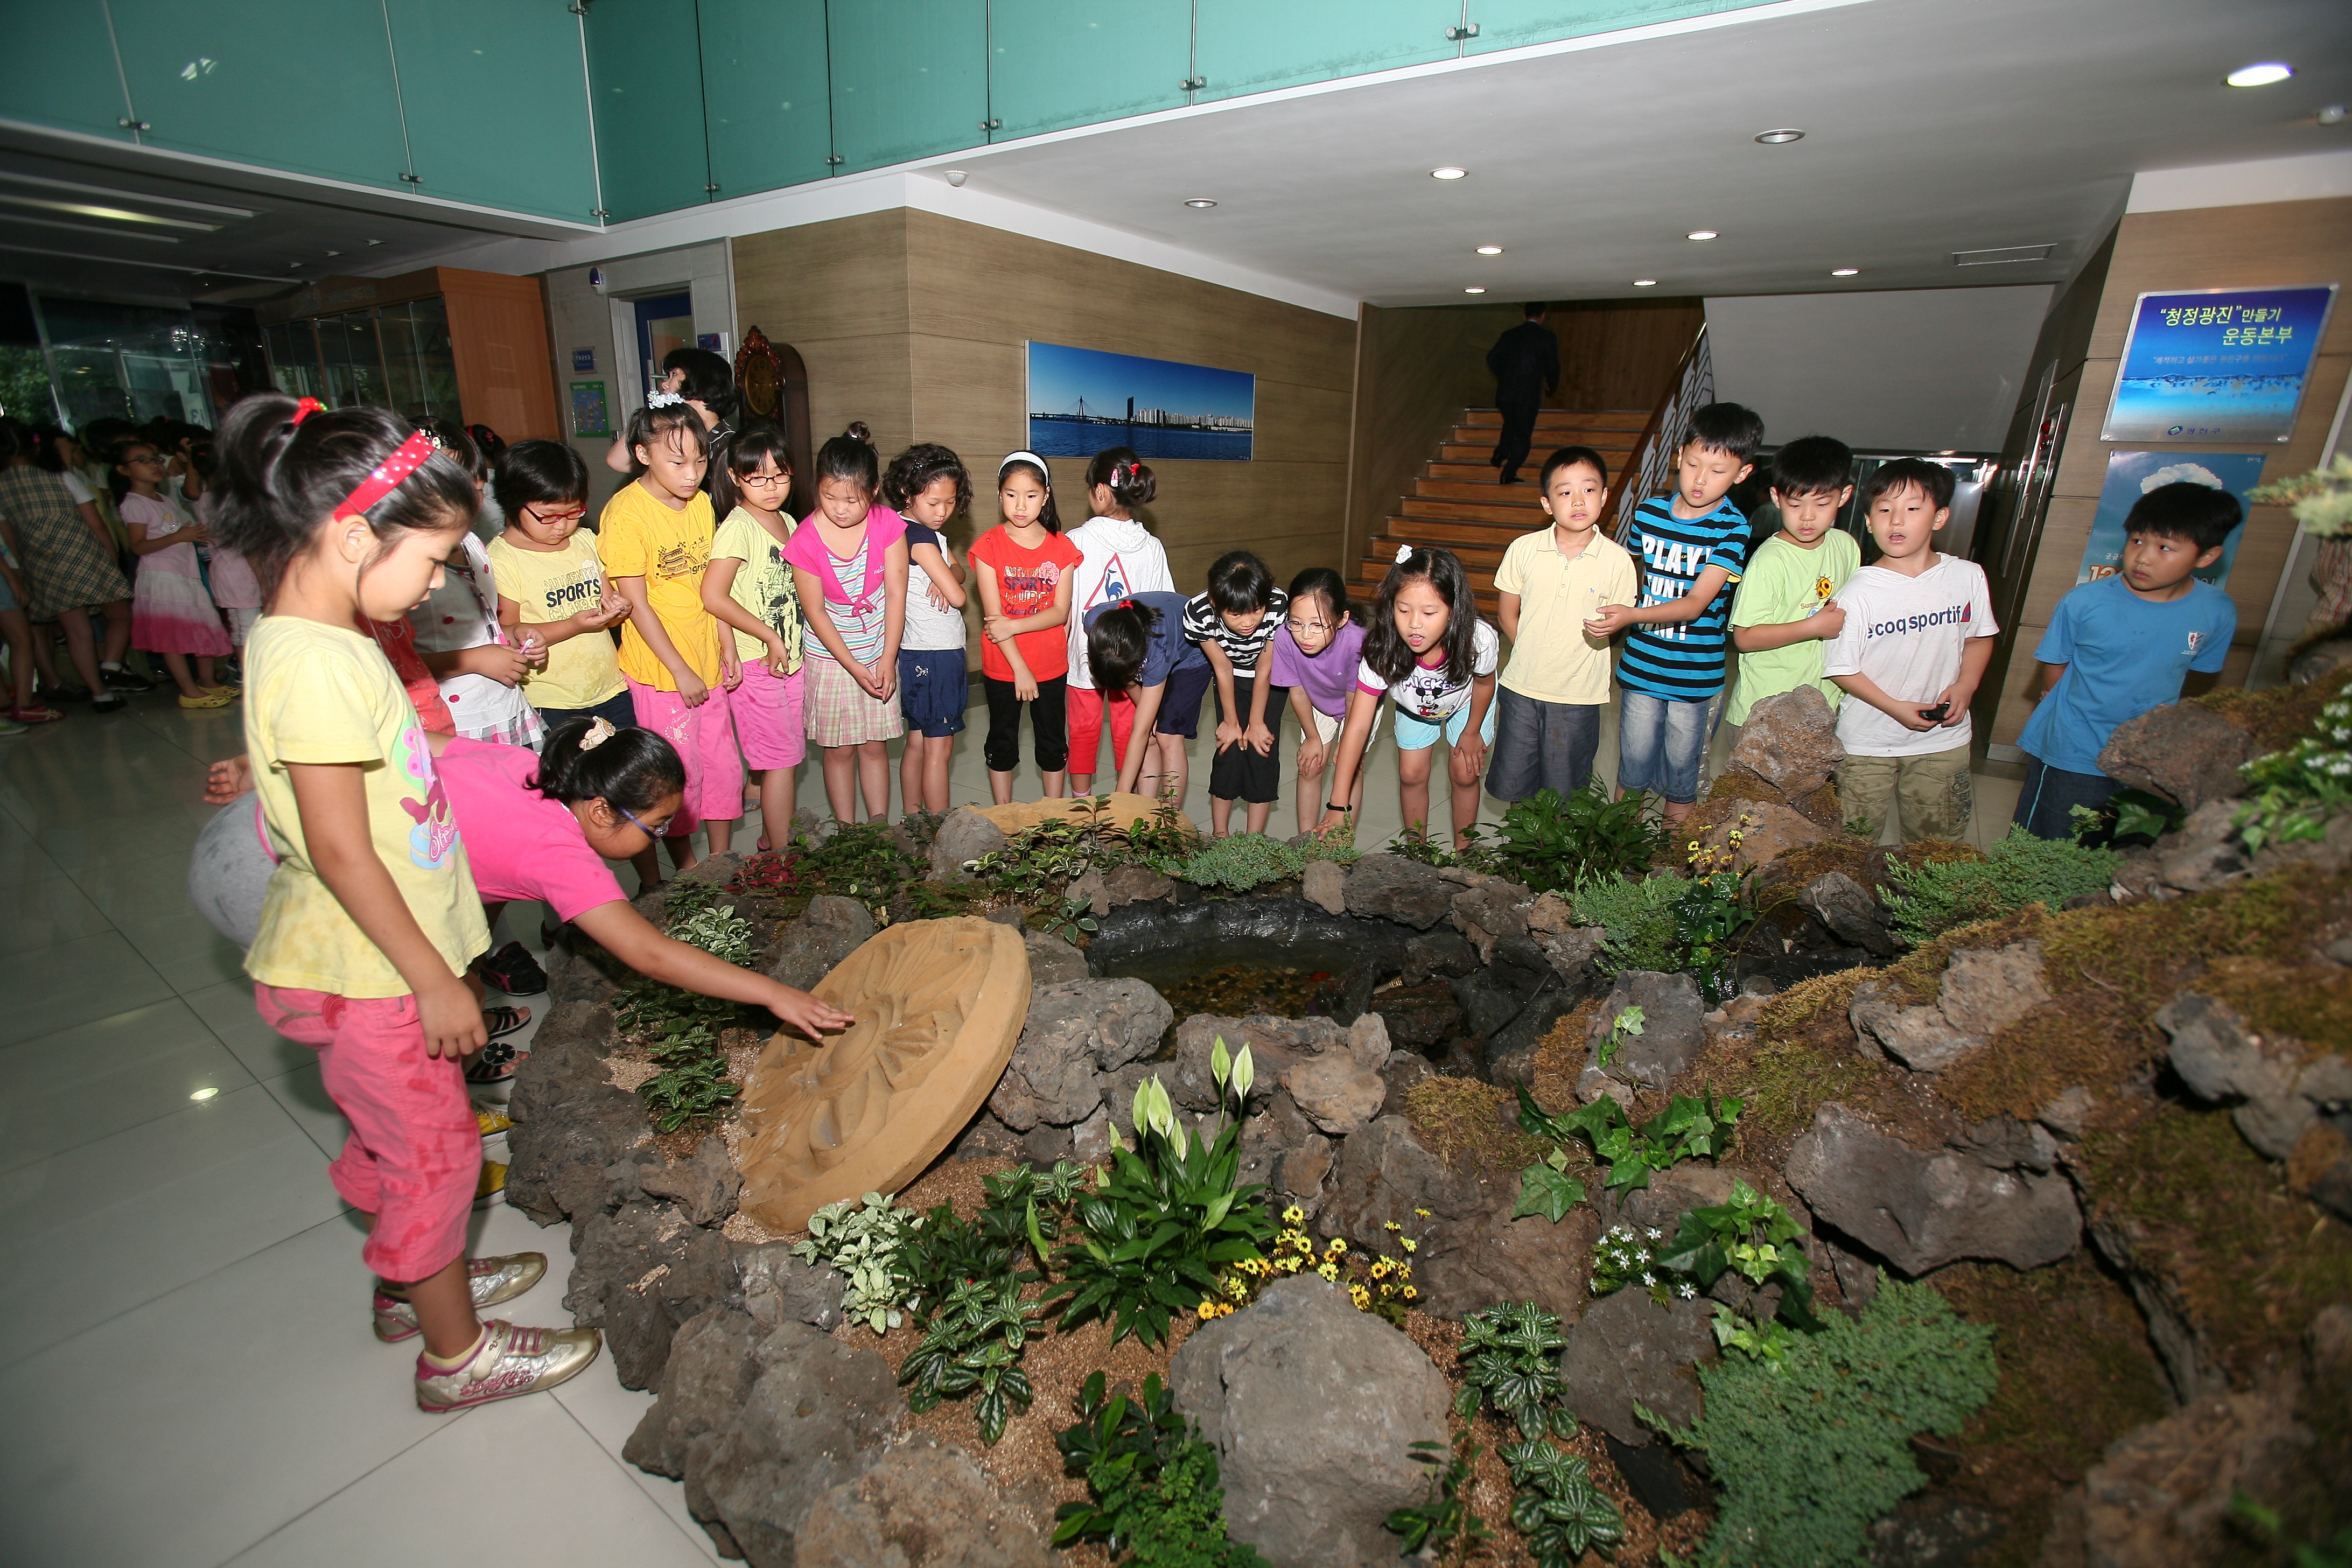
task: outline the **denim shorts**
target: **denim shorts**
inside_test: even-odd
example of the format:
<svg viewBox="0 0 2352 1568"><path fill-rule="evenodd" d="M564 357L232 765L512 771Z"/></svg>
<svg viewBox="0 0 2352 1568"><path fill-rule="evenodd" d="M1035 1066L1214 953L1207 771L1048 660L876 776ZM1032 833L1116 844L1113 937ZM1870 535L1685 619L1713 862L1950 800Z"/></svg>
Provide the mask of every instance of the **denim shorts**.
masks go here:
<svg viewBox="0 0 2352 1568"><path fill-rule="evenodd" d="M1549 787L1566 797L1585 787L1600 742L1600 706L1544 701L1498 686L1495 700L1501 717L1485 787L1497 799L1517 803Z"/></svg>
<svg viewBox="0 0 2352 1568"><path fill-rule="evenodd" d="M1440 724L1428 721L1398 709L1395 721L1395 740L1400 752L1424 750L1433 745L1442 734L1449 744L1457 743L1467 729L1472 702L1466 702ZM1491 747L1496 732L1499 704L1490 701L1481 726L1481 740Z"/></svg>
<svg viewBox="0 0 2352 1568"><path fill-rule="evenodd" d="M1706 751L1724 701L1720 693L1706 700L1679 701L1628 689L1622 693L1618 784L1621 791L1644 790L1662 795L1669 803L1686 805L1696 801Z"/></svg>
<svg viewBox="0 0 2352 1568"><path fill-rule="evenodd" d="M952 736L965 729L968 700L968 676L964 648L937 650L900 650L898 657L900 703L908 729L931 738Z"/></svg>

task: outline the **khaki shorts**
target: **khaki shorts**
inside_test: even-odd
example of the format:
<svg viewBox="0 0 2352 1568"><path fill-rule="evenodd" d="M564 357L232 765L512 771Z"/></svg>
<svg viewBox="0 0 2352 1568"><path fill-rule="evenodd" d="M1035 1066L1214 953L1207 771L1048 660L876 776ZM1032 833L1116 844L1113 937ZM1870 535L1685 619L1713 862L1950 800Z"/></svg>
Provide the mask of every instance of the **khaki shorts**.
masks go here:
<svg viewBox="0 0 2352 1568"><path fill-rule="evenodd" d="M1837 785L1842 816L1870 839L1876 840L1891 809L1897 816L1902 843L1931 838L1967 842L1972 817L1972 787L1969 771L1970 747L1966 743L1942 752L1902 757L1849 756L1838 768Z"/></svg>
<svg viewBox="0 0 2352 1568"><path fill-rule="evenodd" d="M1336 746L1340 733L1344 727L1344 716L1336 718L1310 707L1318 740L1327 747ZM1371 740L1377 737L1385 706L1384 701L1375 708L1374 717L1367 737L1368 750Z"/></svg>

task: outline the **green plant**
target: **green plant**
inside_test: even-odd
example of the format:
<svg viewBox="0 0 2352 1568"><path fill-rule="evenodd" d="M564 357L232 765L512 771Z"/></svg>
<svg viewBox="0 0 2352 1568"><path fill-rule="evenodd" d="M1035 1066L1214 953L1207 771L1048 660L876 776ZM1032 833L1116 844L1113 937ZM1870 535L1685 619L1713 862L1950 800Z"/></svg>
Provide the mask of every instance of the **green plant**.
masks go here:
<svg viewBox="0 0 2352 1568"><path fill-rule="evenodd" d="M1695 1299L1698 1289L1687 1280L1676 1280L1658 1265L1655 1254L1664 1234L1655 1226L1638 1232L1630 1225L1619 1224L1601 1233L1593 1246L1589 1289L1595 1300L1638 1282L1660 1304L1677 1299Z"/></svg>
<svg viewBox="0 0 2352 1568"><path fill-rule="evenodd" d="M2137 839L2151 843L2181 826L2187 814L2178 803L2150 791L2132 788L2116 791L2102 807L2077 805L2070 808L2071 837L2077 844L2089 848L2112 847L2122 841Z"/></svg>
<svg viewBox="0 0 2352 1568"><path fill-rule="evenodd" d="M2259 851L2265 844L2324 839L2328 818L2352 806L2352 691L2331 700L2322 710L2312 731L2285 751L2268 753L2245 764L2242 771L2252 787L2250 796L2235 816L2233 826L2250 850Z"/></svg>
<svg viewBox="0 0 2352 1568"><path fill-rule="evenodd" d="M639 1086L638 1094L646 1100L658 1131L672 1132L700 1117L713 1115L740 1094L740 1086L723 1077L726 1063L717 1057L701 1057L665 1068Z"/></svg>
<svg viewBox="0 0 2352 1568"><path fill-rule="evenodd" d="M2332 1540L2314 1541L2294 1547L2294 1568L2352 1568L2352 1526L2337 1531ZM2232 1520L2257 1531L2264 1542L2286 1544L2279 1540L2286 1525L2280 1512L2263 1504L2239 1487L2232 1491L2230 1508Z"/></svg>
<svg viewBox="0 0 2352 1568"><path fill-rule="evenodd" d="M1239 1124L1223 1111L1235 1099L1244 1104L1255 1069L1247 1047L1230 1058L1220 1037L1213 1046L1212 1066L1220 1098L1222 1128L1213 1140L1188 1135L1157 1075L1139 1085L1131 1111L1135 1147L1117 1146L1095 1183L1073 1205L1078 1237L1053 1254L1061 1279L1046 1298L1063 1302L1066 1326L1098 1314L1113 1321L1113 1342L1133 1331L1150 1345L1163 1343L1172 1314L1196 1310L1198 1302L1216 1289L1218 1271L1262 1254L1274 1225L1257 1200L1262 1185L1237 1186Z"/></svg>
<svg viewBox="0 0 2352 1568"><path fill-rule="evenodd" d="M1779 1361L1733 1357L1699 1370L1705 1414L1679 1433L1642 1414L1678 1444L1702 1448L1722 1493L1706 1555L1712 1562L1785 1568L1864 1563L1865 1527L1926 1482L1914 1461L1909 1439L1921 1431L1951 1436L1992 1396L1997 1382L1990 1328L1962 1322L1933 1287L1882 1278L1874 1299L1857 1321L1833 1313L1820 1332L1798 1336Z"/></svg>
<svg viewBox="0 0 2352 1568"><path fill-rule="evenodd" d="M976 1393L975 1416L982 1441L993 1445L1001 1436L1011 1413L1026 1409L1034 1397L1027 1374L1019 1364L1034 1319L1041 1310L1037 1303L1022 1301L1020 1281L1008 1277L967 1279L954 1285L933 1312L923 1340L901 1366L898 1382L908 1388L908 1408L920 1415L942 1401Z"/></svg>
<svg viewBox="0 0 2352 1568"><path fill-rule="evenodd" d="M2017 912L2038 901L2054 912L2077 895L2105 892L2120 859L2111 850L2084 847L2071 842L2036 838L2020 825L1981 858L1931 861L1915 867L1890 859L1887 873L1894 886L1885 898L1897 933L1916 947L1958 926Z"/></svg>
<svg viewBox="0 0 2352 1568"><path fill-rule="evenodd" d="M1444 1458L1446 1446L1428 1438L1411 1443L1411 1458L1430 1468L1430 1489L1425 1501L1391 1510L1383 1527L1403 1537L1403 1555L1413 1556L1427 1550L1432 1562L1466 1564L1473 1552L1492 1539L1492 1531L1468 1505L1475 1463L1482 1447L1470 1440L1470 1428L1465 1425L1456 1436L1450 1458Z"/></svg>
<svg viewBox="0 0 2352 1568"><path fill-rule="evenodd" d="M755 931L751 922L729 910L705 906L682 920L671 919L667 933L674 939L700 949L738 966L748 965L758 953Z"/></svg>
<svg viewBox="0 0 2352 1568"><path fill-rule="evenodd" d="M1567 1343L1559 1316L1545 1312L1532 1301L1503 1302L1486 1312L1465 1315L1463 1337L1455 1353L1464 1385L1455 1397L1454 1413L1465 1420L1475 1415L1483 1403L1513 1421L1525 1439L1535 1440L1549 1431L1564 1437L1573 1435L1577 1422L1565 1406L1558 1356Z"/></svg>
<svg viewBox="0 0 2352 1568"><path fill-rule="evenodd" d="M664 894L662 907L666 929L675 927L688 920L711 909L723 890L719 884L701 878L682 877L670 884Z"/></svg>
<svg viewBox="0 0 2352 1568"><path fill-rule="evenodd" d="M845 1200L818 1208L810 1217L808 1238L793 1246L793 1254L804 1261L826 1263L845 1276L844 1312L878 1334L899 1326L911 1283L903 1255L908 1231L923 1223L912 1211L895 1207L887 1196L868 1193L855 1205Z"/></svg>
<svg viewBox="0 0 2352 1568"><path fill-rule="evenodd" d="M1213 840L1185 858L1173 873L1179 879L1200 886L1243 891L1265 884L1299 877L1309 858L1305 853L1266 835L1243 833Z"/></svg>
<svg viewBox="0 0 2352 1568"><path fill-rule="evenodd" d="M1727 1272L1738 1272L1757 1292L1776 1285L1780 1294L1770 1320L1742 1314L1724 1303L1716 1304L1713 1325L1719 1345L1758 1358L1780 1361L1791 1342L1788 1328L1818 1332L1823 1325L1811 1310L1811 1262L1799 1241L1802 1232L1782 1205L1736 1179L1727 1202L1685 1212L1674 1240L1657 1252L1656 1265L1705 1292Z"/></svg>
<svg viewBox="0 0 2352 1568"><path fill-rule="evenodd" d="M1598 1065L1605 1070L1629 1037L1640 1037L1644 1032L1646 1017L1645 1010L1637 1005L1629 1005L1620 1011L1612 1023L1610 1033L1598 1050Z"/></svg>
<svg viewBox="0 0 2352 1568"><path fill-rule="evenodd" d="M1572 1568L1588 1551L1611 1558L1623 1537L1623 1518L1617 1505L1591 1484L1587 1459L1542 1440L1531 1438L1500 1451L1516 1489L1510 1515L1513 1526L1524 1536L1538 1568Z"/></svg>
<svg viewBox="0 0 2352 1568"><path fill-rule="evenodd" d="M1584 788L1564 795L1548 788L1508 807L1490 848L1504 874L1538 892L1570 889L1586 881L1639 871L1650 865L1667 839L1664 825L1645 793L1634 792L1615 800L1595 774Z"/></svg>
<svg viewBox="0 0 2352 1568"><path fill-rule="evenodd" d="M1683 1159L1720 1155L1744 1105L1738 1098L1675 1095L1664 1112L1634 1125L1614 1098L1604 1095L1565 1117L1555 1117L1542 1110L1524 1086L1518 1088L1518 1124L1524 1131L1559 1145L1581 1135L1611 1167L1605 1184L1612 1191L1634 1190L1647 1185L1651 1173L1667 1169ZM1545 1211L1554 1221L1583 1195L1582 1186L1561 1176L1566 1156L1556 1147L1551 1157L1522 1172L1522 1197L1513 1215ZM1549 1209L1566 1186L1576 1189L1555 1214ZM1530 1195L1541 1187L1546 1194L1544 1209L1530 1208Z"/></svg>
<svg viewBox="0 0 2352 1568"><path fill-rule="evenodd" d="M2317 537L2340 537L2352 531L2352 453L2338 452L2331 465L2263 485L2249 492L2248 500L2257 504L2288 504L2307 532Z"/></svg>
<svg viewBox="0 0 2352 1568"><path fill-rule="evenodd" d="M1087 872L1124 864L1130 852L1108 820L1109 795L1097 795L1087 800L1084 816L1057 817L1038 823L1011 837L1005 847L966 864L965 868L1004 898L1032 908L1051 889L1055 894Z"/></svg>
<svg viewBox="0 0 2352 1568"><path fill-rule="evenodd" d="M1098 930L1098 922L1091 916L1089 900L1083 897L1072 897L1056 906L1049 906L1041 928L1044 934L1050 937L1063 937L1075 945L1079 945Z"/></svg>
<svg viewBox="0 0 2352 1568"><path fill-rule="evenodd" d="M1077 1422L1055 1436L1066 1472L1085 1478L1089 1496L1058 1508L1053 1545L1062 1548L1080 1540L1099 1540L1129 1554L1125 1561L1155 1568L1265 1568L1255 1550L1226 1538L1216 1454L1178 1412L1157 1373L1147 1375L1139 1399L1107 1394L1105 1374L1097 1371L1087 1377L1076 1400Z"/></svg>
<svg viewBox="0 0 2352 1568"><path fill-rule="evenodd" d="M1671 905L1674 944L1682 968L1695 975L1707 1002L1721 1002L1733 986L1732 966L1745 935L1754 923L1755 916L1746 875L1723 870L1693 877L1685 883Z"/></svg>

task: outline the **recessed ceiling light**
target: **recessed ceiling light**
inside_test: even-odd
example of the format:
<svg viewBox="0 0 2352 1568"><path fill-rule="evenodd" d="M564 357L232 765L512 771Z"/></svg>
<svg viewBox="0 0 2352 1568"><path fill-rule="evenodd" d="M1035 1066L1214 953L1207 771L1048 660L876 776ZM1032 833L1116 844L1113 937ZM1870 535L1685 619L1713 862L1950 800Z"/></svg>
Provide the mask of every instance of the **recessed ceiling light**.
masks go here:
<svg viewBox="0 0 2352 1568"><path fill-rule="evenodd" d="M1495 245L1483 245L1475 247L1475 253L1482 256L1494 256L1503 254L1504 247Z"/></svg>
<svg viewBox="0 0 2352 1568"><path fill-rule="evenodd" d="M1760 144L1776 145L1790 143L1802 139L1806 133L1803 130L1792 128L1778 128L1757 134L1752 140Z"/></svg>
<svg viewBox="0 0 2352 1568"><path fill-rule="evenodd" d="M1481 286L1470 286L1465 288L1464 291L1467 294L1477 295L1485 293L1486 289Z"/></svg>
<svg viewBox="0 0 2352 1568"><path fill-rule="evenodd" d="M1831 276L1837 278L1845 278L1858 275L1859 269L1851 268L1832 269Z"/></svg>
<svg viewBox="0 0 2352 1568"><path fill-rule="evenodd" d="M368 247L374 247L379 246L383 242L379 239L371 238L364 241L364 245Z"/></svg>
<svg viewBox="0 0 2352 1568"><path fill-rule="evenodd" d="M1216 200L1206 198L1192 198L1184 201L1183 205L1189 208L1203 210L1215 207L1218 204Z"/></svg>
<svg viewBox="0 0 2352 1568"><path fill-rule="evenodd" d="M1717 231L1701 229L1688 232L1686 239L1693 241L1707 241L1718 237Z"/></svg>
<svg viewBox="0 0 2352 1568"><path fill-rule="evenodd" d="M2284 62L2271 61L2250 64L2230 72L2225 79L2226 84L2234 87L2258 87L2274 84L2287 79L2295 74L2294 68Z"/></svg>
<svg viewBox="0 0 2352 1568"><path fill-rule="evenodd" d="M1465 177L1467 173L1465 169L1455 166L1441 166L1431 171L1431 177L1443 181L1451 181L1459 180Z"/></svg>
<svg viewBox="0 0 2352 1568"><path fill-rule="evenodd" d="M325 256L331 258L340 257L343 252L331 249L324 252Z"/></svg>
<svg viewBox="0 0 2352 1568"><path fill-rule="evenodd" d="M1633 287L1646 288L1656 286L1658 280L1652 279L1640 279L1633 280Z"/></svg>

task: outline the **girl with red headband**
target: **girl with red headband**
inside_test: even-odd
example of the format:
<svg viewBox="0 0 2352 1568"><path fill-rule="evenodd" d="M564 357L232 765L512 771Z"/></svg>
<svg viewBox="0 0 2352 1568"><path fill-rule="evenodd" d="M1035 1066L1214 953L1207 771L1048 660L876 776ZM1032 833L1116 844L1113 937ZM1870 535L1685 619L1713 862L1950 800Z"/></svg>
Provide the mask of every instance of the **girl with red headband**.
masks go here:
<svg viewBox="0 0 2352 1568"><path fill-rule="evenodd" d="M465 1238L481 1164L479 1131L459 1062L488 1041L466 968L489 943L479 895L418 714L387 660L354 622L399 623L442 577L442 563L469 529L479 500L469 474L390 413L361 406L325 414L315 401L261 393L234 405L222 426L215 535L254 565L268 604L247 645L244 721L276 868L247 960L261 1016L277 1031L320 1052L323 1084L353 1131L329 1173L341 1196L371 1218L362 1257L379 1278L373 1305L383 1338L405 1338L409 1321L424 1337L413 1386L419 1408L442 1413L553 1386L584 1369L601 1347L594 1331L531 1329L478 1319L477 1309L520 1296L546 1268L537 1253L467 1261Z"/></svg>

